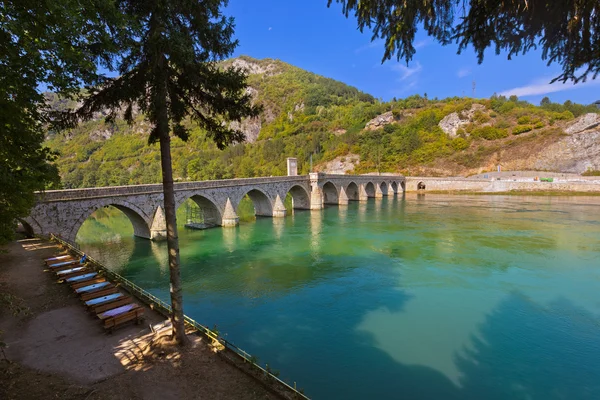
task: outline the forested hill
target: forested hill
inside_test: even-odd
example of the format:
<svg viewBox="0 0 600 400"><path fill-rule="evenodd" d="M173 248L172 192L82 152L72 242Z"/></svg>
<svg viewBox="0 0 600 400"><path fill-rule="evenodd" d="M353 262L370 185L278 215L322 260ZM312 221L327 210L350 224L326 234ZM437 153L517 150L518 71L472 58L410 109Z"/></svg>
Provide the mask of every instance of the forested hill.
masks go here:
<svg viewBox="0 0 600 400"><path fill-rule="evenodd" d="M495 97L488 99L453 98L441 100L415 96L389 102L382 102L346 84L311 73L277 60L241 57L224 62L245 69L249 74L249 90L255 101L265 107L261 117L244 121L241 126L248 140L220 152L199 128L194 128L187 143L174 138L172 150L175 178L181 181L279 175L286 174L285 157L298 157L301 173L309 173L311 156L315 170L358 173L375 172L398 172L407 174L464 175L492 170L500 163L507 169L530 169L580 172L600 170L600 133L596 127L600 121L597 107L570 103L556 104L545 99L540 107L513 98ZM48 134L46 144L61 155L57 160L64 188L152 183L161 181L159 145L147 145L147 137L150 127L141 114L130 127L124 121L106 122L101 114L96 119L67 132ZM53 108L70 106L49 93L47 97Z"/></svg>

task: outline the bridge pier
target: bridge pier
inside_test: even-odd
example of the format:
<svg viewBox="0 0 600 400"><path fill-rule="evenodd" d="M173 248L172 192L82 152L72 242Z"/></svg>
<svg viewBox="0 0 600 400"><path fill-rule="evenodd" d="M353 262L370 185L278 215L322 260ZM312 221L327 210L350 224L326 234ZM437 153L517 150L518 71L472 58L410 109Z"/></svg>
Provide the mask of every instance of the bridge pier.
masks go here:
<svg viewBox="0 0 600 400"><path fill-rule="evenodd" d="M349 203L349 199L347 195L346 191L343 186L340 189L338 204L341 205L348 205Z"/></svg>
<svg viewBox="0 0 600 400"><path fill-rule="evenodd" d="M384 196L384 194L382 190L380 185L375 185L375 198L383 198Z"/></svg>
<svg viewBox="0 0 600 400"><path fill-rule="evenodd" d="M232 206L231 199L227 198L222 220L222 226L225 227L234 227L238 225L239 225L239 218Z"/></svg>
<svg viewBox="0 0 600 400"><path fill-rule="evenodd" d="M359 187L359 201L361 202L367 202L369 197L366 190L365 184L360 184Z"/></svg>
<svg viewBox="0 0 600 400"><path fill-rule="evenodd" d="M309 174L311 186L310 209L313 210L320 210L324 208L323 201L323 193L321 188L319 185L319 173L311 173Z"/></svg>
<svg viewBox="0 0 600 400"><path fill-rule="evenodd" d="M145 237L143 238L150 239L156 241L165 240L167 237L167 233L166 218L162 207L158 206L155 213L150 231L150 238Z"/></svg>
<svg viewBox="0 0 600 400"><path fill-rule="evenodd" d="M273 209L273 218L281 218L286 216L287 215L287 211L282 201L280 195L279 197L279 193L276 197L275 203Z"/></svg>

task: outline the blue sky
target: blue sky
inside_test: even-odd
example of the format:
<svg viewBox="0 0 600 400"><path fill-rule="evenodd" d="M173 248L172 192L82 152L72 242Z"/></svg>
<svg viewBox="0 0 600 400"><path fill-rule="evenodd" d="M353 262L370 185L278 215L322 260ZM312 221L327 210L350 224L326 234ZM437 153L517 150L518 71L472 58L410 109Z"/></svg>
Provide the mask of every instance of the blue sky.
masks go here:
<svg viewBox="0 0 600 400"><path fill-rule="evenodd" d="M383 45L376 42L372 43L370 32L360 33L353 18L347 19L343 16L340 5L332 4L331 8L326 8L327 0L284 1L280 0L231 0L225 13L236 18L236 36L241 42L234 55L246 55L258 58L276 58L310 71L345 82L384 100L427 93L429 97L472 96L475 81L475 97L490 97L493 93L504 94L516 94L520 98L537 104L546 95L554 102L572 101L585 104L600 100L600 79L576 85L556 83L549 86L550 80L561 72L558 65L547 66L541 59L540 52L533 52L507 60L505 55L496 56L493 50L487 52L483 64L478 65L473 50L466 50L460 55L456 54L457 46L441 46L420 32L415 42L418 51L409 65L402 61L387 61L382 65Z"/></svg>

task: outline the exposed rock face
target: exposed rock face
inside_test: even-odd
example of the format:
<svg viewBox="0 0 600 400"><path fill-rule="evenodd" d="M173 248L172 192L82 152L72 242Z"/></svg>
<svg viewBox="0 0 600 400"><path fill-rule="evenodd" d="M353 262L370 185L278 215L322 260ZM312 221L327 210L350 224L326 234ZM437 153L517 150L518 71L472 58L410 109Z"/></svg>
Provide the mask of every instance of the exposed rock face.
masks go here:
<svg viewBox="0 0 600 400"><path fill-rule="evenodd" d="M484 105L478 104L473 104L470 109L460 114L456 112L450 114L445 117L440 121L439 126L442 130L452 138L457 137L457 132L461 127L470 123L476 111L480 110L483 111L486 109Z"/></svg>
<svg viewBox="0 0 600 400"><path fill-rule="evenodd" d="M107 129L103 129L101 130L97 130L90 132L89 136L90 140L95 141L103 141L109 139L112 135L112 134L111 130Z"/></svg>
<svg viewBox="0 0 600 400"><path fill-rule="evenodd" d="M232 62L232 66L239 68L243 70L249 74L265 74L268 76L278 75L277 66L274 64L269 64L266 66L261 66L260 64L246 60L242 58L237 58Z"/></svg>
<svg viewBox="0 0 600 400"><path fill-rule="evenodd" d="M600 170L600 129L576 134L566 137L551 145L535 156L535 160L533 164L534 169L547 170L575 173L582 173L589 169L594 170Z"/></svg>
<svg viewBox="0 0 600 400"><path fill-rule="evenodd" d="M594 128L600 125L600 114L593 113L589 113L581 116L569 126L565 129L565 133L569 134L573 134L585 131L586 130Z"/></svg>
<svg viewBox="0 0 600 400"><path fill-rule="evenodd" d="M456 137L458 129L470 122L468 119L461 119L458 113L455 112L448 115L442 119L438 125L442 130L452 138Z"/></svg>
<svg viewBox="0 0 600 400"><path fill-rule="evenodd" d="M373 131L383 127L384 126L394 122L395 119L392 112L390 111L376 117L367 123L365 127L365 130Z"/></svg>
<svg viewBox="0 0 600 400"><path fill-rule="evenodd" d="M347 154L346 156L338 157L322 166L321 167L319 172L330 174L345 174L353 171L355 167L360 161L360 156L356 154Z"/></svg>
<svg viewBox="0 0 600 400"><path fill-rule="evenodd" d="M230 128L240 130L245 134L246 138L246 142L253 143L257 140L262 126L260 116L255 118L246 118L240 123L234 121L230 123Z"/></svg>

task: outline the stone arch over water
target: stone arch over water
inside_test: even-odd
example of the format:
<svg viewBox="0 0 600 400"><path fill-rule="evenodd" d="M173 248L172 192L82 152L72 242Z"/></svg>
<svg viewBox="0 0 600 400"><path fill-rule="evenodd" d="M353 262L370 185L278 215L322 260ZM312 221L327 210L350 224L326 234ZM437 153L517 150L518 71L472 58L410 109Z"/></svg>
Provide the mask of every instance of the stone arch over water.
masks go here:
<svg viewBox="0 0 600 400"><path fill-rule="evenodd" d="M195 195L188 198L191 200L199 207L202 213L203 219L204 224L209 225L222 225L222 215L219 209L215 203L211 200L204 196L200 195Z"/></svg>
<svg viewBox="0 0 600 400"><path fill-rule="evenodd" d="M347 187L346 192L347 196L350 201L359 201L359 189L357 184L353 182L350 182Z"/></svg>
<svg viewBox="0 0 600 400"><path fill-rule="evenodd" d="M405 192L406 188L406 182L404 181L402 181L401 184L402 191Z"/></svg>
<svg viewBox="0 0 600 400"><path fill-rule="evenodd" d="M259 189L252 189L245 193L243 197L248 196L251 200L254 206L256 216L267 216L271 217L273 214L273 208L272 203L268 196L264 192ZM239 202L236 207L236 213L239 206Z"/></svg>
<svg viewBox="0 0 600 400"><path fill-rule="evenodd" d="M114 207L126 215L133 227L135 236L150 239L151 235L149 223L151 219L138 206L132 203L115 201L111 199L106 199L106 201L102 201L84 210L77 219L65 239L75 242L79 230L85 221L87 219L96 211L104 207L110 206Z"/></svg>
<svg viewBox="0 0 600 400"><path fill-rule="evenodd" d="M365 186L365 191L366 193L369 198L374 197L375 197L375 184L374 186L373 182L368 182Z"/></svg>
<svg viewBox="0 0 600 400"><path fill-rule="evenodd" d="M392 182L391 185L390 184L393 193L397 193L398 191L398 187L397 182Z"/></svg>
<svg viewBox="0 0 600 400"><path fill-rule="evenodd" d="M388 195L388 184L386 182L382 182L380 185L380 189L384 197Z"/></svg>
<svg viewBox="0 0 600 400"><path fill-rule="evenodd" d="M295 185L290 188L288 192L292 198L292 204L294 209L310 209L310 197L305 188L299 185Z"/></svg>
<svg viewBox="0 0 600 400"><path fill-rule="evenodd" d="M338 191L336 187L332 182L328 181L323 186L323 200L324 204L338 204L339 202L339 198Z"/></svg>
<svg viewBox="0 0 600 400"><path fill-rule="evenodd" d="M420 181L421 182L418 182L417 186L417 190L425 190L426 188L426 186L424 182Z"/></svg>

